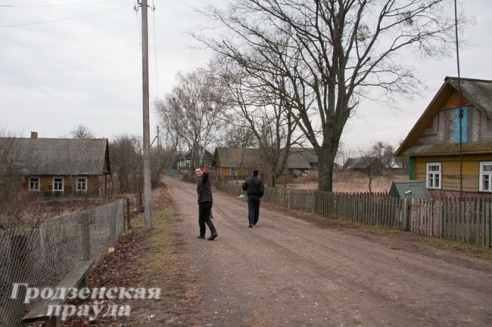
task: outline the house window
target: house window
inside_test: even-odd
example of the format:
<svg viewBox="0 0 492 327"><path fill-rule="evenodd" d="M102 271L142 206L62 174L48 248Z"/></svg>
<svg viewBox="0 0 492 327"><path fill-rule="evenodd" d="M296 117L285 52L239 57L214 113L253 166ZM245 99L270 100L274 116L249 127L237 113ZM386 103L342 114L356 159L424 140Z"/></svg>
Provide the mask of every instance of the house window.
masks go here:
<svg viewBox="0 0 492 327"><path fill-rule="evenodd" d="M440 189L441 187L441 163L427 163L426 174L427 177L426 182L426 187L430 189Z"/></svg>
<svg viewBox="0 0 492 327"><path fill-rule="evenodd" d="M237 168L234 167L230 168L230 176L236 176L236 169Z"/></svg>
<svg viewBox="0 0 492 327"><path fill-rule="evenodd" d="M483 192L492 192L492 162L481 162L480 165L480 175L479 190Z"/></svg>
<svg viewBox="0 0 492 327"><path fill-rule="evenodd" d="M87 177L77 177L77 192L87 192Z"/></svg>
<svg viewBox="0 0 492 327"><path fill-rule="evenodd" d="M29 177L29 191L40 191L40 181L39 177Z"/></svg>
<svg viewBox="0 0 492 327"><path fill-rule="evenodd" d="M53 180L53 191L56 192L63 192L64 190L64 188L63 177L54 177Z"/></svg>
<svg viewBox="0 0 492 327"><path fill-rule="evenodd" d="M468 112L468 107L462 107L461 110L462 114L461 119L461 142L467 142L467 138ZM459 143L460 141L460 108L456 108L455 111L455 143Z"/></svg>

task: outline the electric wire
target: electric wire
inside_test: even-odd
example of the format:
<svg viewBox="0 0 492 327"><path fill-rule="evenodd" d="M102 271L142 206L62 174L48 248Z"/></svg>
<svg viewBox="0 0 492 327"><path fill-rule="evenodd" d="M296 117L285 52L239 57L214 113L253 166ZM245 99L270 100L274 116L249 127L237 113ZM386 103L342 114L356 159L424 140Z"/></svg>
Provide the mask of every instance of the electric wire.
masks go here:
<svg viewBox="0 0 492 327"><path fill-rule="evenodd" d="M126 1L128 0L109 0L105 1L89 2L69 3L59 4L39 5L0 5L0 7L13 8L37 8L56 7L76 6L78 5L94 5L110 3L115 2L119 2Z"/></svg>
<svg viewBox="0 0 492 327"><path fill-rule="evenodd" d="M17 27L35 25L44 24L55 23L68 20L82 18L94 16L114 11L120 10L129 6L129 4L125 4L125 5L118 7L100 11L88 14L67 17L45 21L31 22L27 23L15 24L10 24L0 25L0 28L13 27Z"/></svg>

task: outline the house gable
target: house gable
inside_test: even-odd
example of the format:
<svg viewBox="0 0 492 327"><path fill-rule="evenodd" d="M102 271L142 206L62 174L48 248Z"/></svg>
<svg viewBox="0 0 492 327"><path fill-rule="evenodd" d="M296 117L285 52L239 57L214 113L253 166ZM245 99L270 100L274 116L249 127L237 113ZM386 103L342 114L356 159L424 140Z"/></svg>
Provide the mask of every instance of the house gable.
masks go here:
<svg viewBox="0 0 492 327"><path fill-rule="evenodd" d="M459 150L460 127L459 110L461 104L462 112L461 127L462 131L461 138L463 144L467 144L466 151L470 153L477 152L477 153L490 152L492 148L492 81L469 79L460 79L459 84L457 78L446 77L443 85L396 152L394 156L409 156L426 155L439 153L444 154L456 154ZM463 100L459 104L459 90L461 90Z"/></svg>
<svg viewBox="0 0 492 327"><path fill-rule="evenodd" d="M453 196L466 192L467 196L489 196L492 191L492 174L489 170L492 160L492 81L472 79L460 79L447 77L443 85L396 152L394 156L405 156L410 158L409 180L421 179L426 181L426 185L430 190L434 198Z"/></svg>

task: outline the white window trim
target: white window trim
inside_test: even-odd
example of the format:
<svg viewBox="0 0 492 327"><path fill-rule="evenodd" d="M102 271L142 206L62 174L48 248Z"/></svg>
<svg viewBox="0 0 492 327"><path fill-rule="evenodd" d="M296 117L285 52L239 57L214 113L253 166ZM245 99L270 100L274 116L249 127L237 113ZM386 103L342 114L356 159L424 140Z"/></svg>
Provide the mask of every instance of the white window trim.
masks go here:
<svg viewBox="0 0 492 327"><path fill-rule="evenodd" d="M52 190L53 194L55 192L64 192L64 178L62 177L53 177L52 182ZM55 190L55 179L61 179L61 190Z"/></svg>
<svg viewBox="0 0 492 327"><path fill-rule="evenodd" d="M441 189L442 187L442 164L439 162L428 162L430 163L426 163L426 187L429 189ZM430 186L429 179L429 174L431 174L436 175L436 173L439 177L439 185L437 186ZM439 167L439 171L438 172L434 171L429 171L429 167L431 166L437 166ZM433 178L434 180L436 179L434 178Z"/></svg>
<svg viewBox="0 0 492 327"><path fill-rule="evenodd" d="M88 189L88 178L86 177L77 177L76 180L76 190L77 192L81 192L86 193ZM79 189L79 180L84 180L85 189Z"/></svg>
<svg viewBox="0 0 492 327"><path fill-rule="evenodd" d="M487 161L485 162L480 162L479 183L479 191L482 192L492 192L492 176L492 172L488 172L486 175L489 175L490 180L489 181L489 186L491 189L489 190L484 189L483 176L486 174L484 174L483 170L483 166L488 165L492 165L492 161Z"/></svg>
<svg viewBox="0 0 492 327"><path fill-rule="evenodd" d="M36 176L31 176L33 177L29 177L28 182L28 188L30 192L39 192L40 190L40 177ZM31 179L37 179L37 188L31 188Z"/></svg>

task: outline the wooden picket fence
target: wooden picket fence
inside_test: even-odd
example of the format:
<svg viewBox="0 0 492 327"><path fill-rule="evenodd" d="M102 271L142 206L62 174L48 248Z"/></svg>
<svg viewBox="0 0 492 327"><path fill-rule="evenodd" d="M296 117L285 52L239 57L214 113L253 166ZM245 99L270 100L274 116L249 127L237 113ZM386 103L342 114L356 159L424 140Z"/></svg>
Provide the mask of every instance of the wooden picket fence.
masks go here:
<svg viewBox="0 0 492 327"><path fill-rule="evenodd" d="M385 226L391 228L409 231L428 236L437 237L468 243L490 248L492 247L492 198L473 198L462 200L450 199L435 201L429 201L417 199L402 199L390 196L386 193L371 194L367 193L339 193L323 192L316 190L291 190L283 188L266 188L265 193L262 200L268 202L291 209L313 213L333 219L349 221L369 225ZM239 184L225 183L216 183L217 188L227 193L237 195L243 194Z"/></svg>

